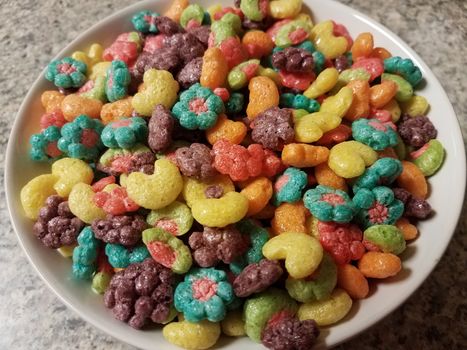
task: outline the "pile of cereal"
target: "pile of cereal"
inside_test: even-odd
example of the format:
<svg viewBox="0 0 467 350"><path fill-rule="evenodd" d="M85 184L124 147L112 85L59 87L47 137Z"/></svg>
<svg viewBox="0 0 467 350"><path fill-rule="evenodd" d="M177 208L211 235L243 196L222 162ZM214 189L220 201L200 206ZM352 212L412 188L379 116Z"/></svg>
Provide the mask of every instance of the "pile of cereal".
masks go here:
<svg viewBox="0 0 467 350"><path fill-rule="evenodd" d="M72 259L73 277L88 281L117 319L139 330L154 323L163 325L163 335L169 342L190 349L206 349L214 345L222 333L232 337L247 336L273 350L311 349L320 333L319 327L335 324L346 316L355 300L366 298L371 284L399 273L402 268L400 254L418 235L416 223L434 213L426 200L428 193L427 179L441 167L445 152L427 115L429 102L413 92L423 78L420 70L411 60L393 56L383 47L374 47L372 34L362 33L352 40L345 26L329 20L314 24L308 15L301 13L302 0L236 0L232 7L211 6L207 9L183 0L175 0L164 16L149 10L136 13L131 20L135 30L118 36L105 50L99 43L49 64L44 77L57 88L42 92L41 100L45 111L40 120L40 131L29 139L31 160L51 163L51 172L32 179L20 192L25 215L35 222L32 230L42 244Z"/></svg>

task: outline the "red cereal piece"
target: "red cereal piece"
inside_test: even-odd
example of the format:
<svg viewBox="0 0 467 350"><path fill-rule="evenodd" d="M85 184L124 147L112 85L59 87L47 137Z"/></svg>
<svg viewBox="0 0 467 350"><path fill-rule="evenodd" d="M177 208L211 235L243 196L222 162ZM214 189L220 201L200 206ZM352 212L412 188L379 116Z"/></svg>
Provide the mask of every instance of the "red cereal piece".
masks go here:
<svg viewBox="0 0 467 350"><path fill-rule="evenodd" d="M342 36L348 41L347 50L348 52L351 48L353 44L353 40L349 33L347 29L344 25L336 23L337 22L332 21L334 26L333 27L333 32L334 36Z"/></svg>
<svg viewBox="0 0 467 350"><path fill-rule="evenodd" d="M273 41L275 41L275 36L282 26L292 21L291 19L285 19L275 23L267 30L267 34L270 36Z"/></svg>
<svg viewBox="0 0 467 350"><path fill-rule="evenodd" d="M214 94L215 94L221 98L223 102L227 102L228 101L230 97L230 93L229 92L226 88L222 88L218 87L213 90Z"/></svg>
<svg viewBox="0 0 467 350"><path fill-rule="evenodd" d="M116 183L116 179L115 176L110 176L103 178L93 184L92 187L93 191L97 193L98 192L102 191L107 185Z"/></svg>
<svg viewBox="0 0 467 350"><path fill-rule="evenodd" d="M227 62L230 69L234 67L244 61L248 60L248 54L240 41L237 37L230 37L222 42L219 46L219 48L222 52Z"/></svg>
<svg viewBox="0 0 467 350"><path fill-rule="evenodd" d="M386 110L382 109L377 109L372 107L370 110L369 120L370 119L377 119L381 122L383 123L390 122L392 121L392 117L390 112Z"/></svg>
<svg viewBox="0 0 467 350"><path fill-rule="evenodd" d="M346 140L350 137L352 133L352 128L344 124L340 124L339 126L323 134L321 138L316 142L317 145L324 146L329 146L342 142Z"/></svg>
<svg viewBox="0 0 467 350"><path fill-rule="evenodd" d="M133 64L136 59L138 55L138 46L136 42L129 40L129 33L124 33L119 35L116 40L111 46L104 50L103 59L107 61L117 60L121 60L125 62L129 67Z"/></svg>
<svg viewBox="0 0 467 350"><path fill-rule="evenodd" d="M214 20L217 21L221 19L224 15L228 13L232 13L238 15L242 21L244 17L244 16L243 12L238 8L227 7L223 8L214 14Z"/></svg>
<svg viewBox="0 0 467 350"><path fill-rule="evenodd" d="M307 89L314 80L315 80L316 76L314 72L306 73L293 73L282 70L279 73L282 85L289 88L293 89L297 89L303 91Z"/></svg>
<svg viewBox="0 0 467 350"><path fill-rule="evenodd" d="M164 45L164 39L168 36L164 34L159 34L157 35L147 36L145 39L143 51L146 52L153 53L157 50L161 49Z"/></svg>
<svg viewBox="0 0 467 350"><path fill-rule="evenodd" d="M362 68L366 70L371 75L370 80L371 81L372 81L383 74L384 70L384 65L382 60L378 58L358 58L356 62L353 63L352 68Z"/></svg>
<svg viewBox="0 0 467 350"><path fill-rule="evenodd" d="M51 126L56 126L60 128L67 122L64 118L63 114L62 114L61 110L54 110L54 111L43 114L40 119L40 125L41 131L46 129Z"/></svg>
<svg viewBox="0 0 467 350"><path fill-rule="evenodd" d="M176 259L176 252L167 244L163 242L157 241L151 241L147 245L148 250L153 258L157 256L157 262L167 268L171 268Z"/></svg>

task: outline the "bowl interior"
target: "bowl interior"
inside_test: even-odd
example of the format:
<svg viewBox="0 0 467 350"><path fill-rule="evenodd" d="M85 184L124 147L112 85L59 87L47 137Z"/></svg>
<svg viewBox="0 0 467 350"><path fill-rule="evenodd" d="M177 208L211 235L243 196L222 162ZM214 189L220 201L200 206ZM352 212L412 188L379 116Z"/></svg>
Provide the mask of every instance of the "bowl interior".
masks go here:
<svg viewBox="0 0 467 350"><path fill-rule="evenodd" d="M384 27L356 11L334 1L304 0L311 12L315 22L332 19L347 26L353 38L360 32L369 31L373 33L376 46L383 46L396 55L411 58L422 70L426 83L417 93L427 98L431 105L429 117L438 129L438 138L446 149L447 156L443 167L439 173L430 178L431 194L429 200L436 212L435 217L419 225L421 234L415 243L409 245L402 257L404 269L397 277L378 283L370 297L355 304L351 314L338 324L323 330L320 339L320 346L331 346L343 341L372 325L400 305L425 279L440 259L454 231L461 209L465 186L465 153L461 133L452 107L438 80L418 56L399 38ZM12 222L20 242L29 259L47 285L70 307L90 323L121 340L144 349L151 349L160 344L165 349L179 349L165 341L160 331L137 331L114 319L109 311L103 305L102 297L93 293L89 284L73 280L70 275L72 261L64 259L58 254L40 245L32 234L32 222L24 216L19 199L20 189L34 176L49 172L51 166L30 161L28 155L28 141L31 134L39 130L38 122L43 110L40 103L40 95L43 91L54 87L41 75L31 88L20 109L13 128L7 149L5 181L7 200ZM108 46L119 33L132 30L129 19L134 12L149 8L162 14L170 2L169 0L139 2L107 18L85 32L57 55L63 57L78 49L84 49L95 41ZM246 338L233 340L225 338L220 341L217 347L225 349L237 349L241 347L246 350L263 348ZM206 8L213 1L199 0L200 4ZM226 6L231 5L231 1L223 0L215 2Z"/></svg>

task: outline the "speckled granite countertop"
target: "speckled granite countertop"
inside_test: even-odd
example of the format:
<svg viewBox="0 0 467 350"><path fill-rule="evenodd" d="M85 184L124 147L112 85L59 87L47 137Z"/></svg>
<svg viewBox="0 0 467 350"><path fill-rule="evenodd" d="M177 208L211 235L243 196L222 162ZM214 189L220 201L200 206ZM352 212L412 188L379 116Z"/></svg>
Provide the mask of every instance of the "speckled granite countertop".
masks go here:
<svg viewBox="0 0 467 350"><path fill-rule="evenodd" d="M0 103L2 110L0 121L0 175L3 181L3 160L11 125L24 95L41 70L58 51L80 33L98 20L134 2L133 0L82 0L78 1L62 0L20 1L0 0L0 45L2 53L0 57ZM2 183L0 209L0 349L30 350L77 349L99 349L128 350L134 348L118 341L91 326L67 309L39 278L27 260L19 245L9 222ZM466 232L467 216L463 215L453 239L442 259L432 275L410 299L393 313L371 329L339 347L339 349L458 349L467 349L467 275L465 270L467 258L467 237ZM409 44L433 70L446 90L461 123L463 132L467 136L467 81L464 69L467 64L467 0L398 0L388 1L340 0L389 27Z"/></svg>

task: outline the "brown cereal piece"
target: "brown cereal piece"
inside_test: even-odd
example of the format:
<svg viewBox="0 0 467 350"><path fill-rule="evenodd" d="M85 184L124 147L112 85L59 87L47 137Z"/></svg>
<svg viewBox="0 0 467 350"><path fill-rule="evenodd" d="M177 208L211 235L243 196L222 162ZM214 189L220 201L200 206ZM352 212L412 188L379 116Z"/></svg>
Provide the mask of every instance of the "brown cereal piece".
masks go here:
<svg viewBox="0 0 467 350"><path fill-rule="evenodd" d="M232 262L247 251L249 247L249 239L247 236L243 235L233 226L228 226L224 228L218 228L204 227L203 232L193 232L189 239L189 245L192 250L193 258L200 267L209 267L217 265L221 261L227 264Z"/></svg>
<svg viewBox="0 0 467 350"><path fill-rule="evenodd" d="M138 81L142 81L143 76L146 71L150 69L166 70L171 72L175 72L179 65L180 61L175 48L169 47L164 47L157 50L153 53L148 52L144 52L139 55L131 71L132 78Z"/></svg>
<svg viewBox="0 0 467 350"><path fill-rule="evenodd" d="M168 109L159 103L154 109L151 117L148 124L149 133L148 136L148 144L151 149L155 152L159 152L164 150L170 146L172 142L172 135L174 127L174 119Z"/></svg>
<svg viewBox="0 0 467 350"><path fill-rule="evenodd" d="M180 25L170 18L166 16L157 16L155 19L155 23L159 33L162 34L170 36L171 35L178 33L182 33L185 31L184 30Z"/></svg>
<svg viewBox="0 0 467 350"><path fill-rule="evenodd" d="M203 26L187 29L188 32L192 34L206 47L208 47L208 41L211 31L210 26L208 25L203 25Z"/></svg>
<svg viewBox="0 0 467 350"><path fill-rule="evenodd" d="M218 185L209 185L205 190L205 194L206 198L220 198L223 196L224 192L224 190L222 186Z"/></svg>
<svg viewBox="0 0 467 350"><path fill-rule="evenodd" d="M277 52L272 55L272 65L276 68L280 70L284 70L288 72L294 72L299 73L312 72L314 68L314 62L313 57L307 50L299 48L289 47L285 49Z"/></svg>
<svg viewBox="0 0 467 350"><path fill-rule="evenodd" d="M199 143L194 143L187 147L182 147L177 149L175 153L175 158L178 166L183 175L200 179L207 179L217 174L217 171L212 166L213 159L210 148L203 144Z"/></svg>
<svg viewBox="0 0 467 350"><path fill-rule="evenodd" d="M437 130L427 116L419 116L413 117L409 115L403 114L398 125L398 130L401 137L404 142L409 145L415 147L421 147L432 139L436 138L437 134Z"/></svg>
<svg viewBox="0 0 467 350"><path fill-rule="evenodd" d="M170 311L170 306L173 300L173 276L171 270L155 262L152 258L148 258L141 263L130 264L126 269L119 271L113 276L104 295L104 303L106 307L112 309L115 318L123 322L127 322L132 327L138 329L142 328L150 321L157 323L163 323L169 317Z"/></svg>
<svg viewBox="0 0 467 350"><path fill-rule="evenodd" d="M164 47L169 48L176 51L181 61L186 64L195 58L203 56L205 49L204 45L198 40L196 36L190 33L178 33L164 39Z"/></svg>
<svg viewBox="0 0 467 350"><path fill-rule="evenodd" d="M413 195L408 191L402 188L393 188L393 190L395 197L404 203L404 215L408 217L412 217L418 219L425 219L430 216L434 212L431 206L425 199L418 198Z"/></svg>
<svg viewBox="0 0 467 350"><path fill-rule="evenodd" d="M68 206L68 202L63 198L57 195L53 195L48 197L45 203L45 206L40 209L38 219L33 226L33 233L47 248L55 249L74 244L80 231L85 225L81 220L72 214Z"/></svg>
<svg viewBox="0 0 467 350"><path fill-rule="evenodd" d="M253 130L251 135L254 142L262 144L266 148L277 151L281 151L284 145L294 140L294 129L292 125L292 112L288 109L283 109L276 107L271 107L261 113L251 122L250 126Z"/></svg>
<svg viewBox="0 0 467 350"><path fill-rule="evenodd" d="M202 70L203 58L201 57L196 57L185 65L179 72L176 77L178 81L182 88L187 89L192 85L199 82L200 80Z"/></svg>
<svg viewBox="0 0 467 350"><path fill-rule="evenodd" d="M120 215L116 216L108 214L105 219L99 219L94 221L91 226L94 233L97 238L107 243L118 244L126 246L131 246L136 244L141 241L142 231L147 228L146 222L142 216L137 214L127 215Z"/></svg>
<svg viewBox="0 0 467 350"><path fill-rule="evenodd" d="M254 263L247 266L234 280L233 285L235 295L239 297L247 297L252 294L262 292L279 280L283 273L283 270L278 261L271 261L263 258L259 263Z"/></svg>

